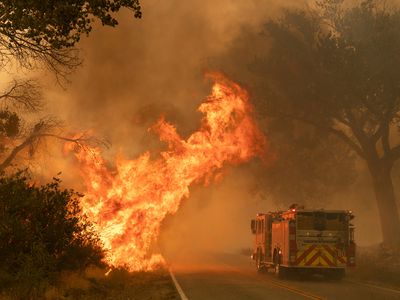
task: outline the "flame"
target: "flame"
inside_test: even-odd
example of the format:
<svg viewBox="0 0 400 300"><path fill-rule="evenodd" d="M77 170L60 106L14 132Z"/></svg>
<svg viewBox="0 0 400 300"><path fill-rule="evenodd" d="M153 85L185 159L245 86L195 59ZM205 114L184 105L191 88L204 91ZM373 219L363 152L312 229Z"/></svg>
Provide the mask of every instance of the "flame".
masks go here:
<svg viewBox="0 0 400 300"><path fill-rule="evenodd" d="M161 140L168 144L168 150L160 153L160 157L153 160L148 152L133 160L118 158L116 162L116 171L109 170L100 149L92 148L88 151L74 149L87 189L86 193L82 200L83 211L93 222L102 242L107 250L107 262L112 266L127 266L131 271L140 270L150 270L163 263L162 255L152 254L152 246L158 235L161 223L167 214L173 214L178 210L181 200L189 196L189 187L192 183L202 181L208 182L225 164L237 164L245 162L257 155L261 155L265 150L266 141L251 117L252 110L247 92L238 85L218 73L208 74L214 81L211 94L198 108L203 115L201 128L185 140L180 137L174 126L168 123L162 117L150 130L158 134Z"/></svg>

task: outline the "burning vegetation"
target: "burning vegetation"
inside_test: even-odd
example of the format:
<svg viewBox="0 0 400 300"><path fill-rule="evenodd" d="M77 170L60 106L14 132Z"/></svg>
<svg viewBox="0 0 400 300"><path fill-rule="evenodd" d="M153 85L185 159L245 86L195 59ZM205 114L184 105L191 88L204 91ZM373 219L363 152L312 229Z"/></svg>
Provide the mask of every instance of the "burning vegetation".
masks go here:
<svg viewBox="0 0 400 300"><path fill-rule="evenodd" d="M82 200L83 211L93 223L107 251L107 262L113 267L126 266L130 271L151 270L164 262L162 256L153 252L152 247L158 236L163 219L169 214L174 214L178 209L182 199L189 197L189 186L195 182L209 183L226 164L238 164L248 161L255 156L260 156L265 152L266 140L252 118L252 110L247 92L237 84L217 73L207 75L214 80L211 95L200 105L199 110L203 115L201 127L185 140L180 137L175 127L161 118L150 130L157 133L162 141L167 143L168 149L160 153L159 157L151 159L149 151L134 160L119 158L115 162L116 170L109 169L100 148L91 148L89 152L74 148L74 144L68 144L67 148L74 152L87 188L85 195Z"/></svg>

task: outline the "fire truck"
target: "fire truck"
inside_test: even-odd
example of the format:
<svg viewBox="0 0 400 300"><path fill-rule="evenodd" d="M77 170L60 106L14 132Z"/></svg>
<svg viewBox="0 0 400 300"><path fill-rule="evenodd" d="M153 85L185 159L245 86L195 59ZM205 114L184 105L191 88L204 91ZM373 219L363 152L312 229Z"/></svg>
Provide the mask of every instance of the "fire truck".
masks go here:
<svg viewBox="0 0 400 300"><path fill-rule="evenodd" d="M355 255L354 226L350 223L354 217L351 211L339 210L308 210L294 205L287 211L260 213L251 222L251 230L255 237L255 242L252 257L255 262L258 271L271 269L281 277L295 272L299 273L316 273L340 279L345 275L346 268L355 266Z"/></svg>

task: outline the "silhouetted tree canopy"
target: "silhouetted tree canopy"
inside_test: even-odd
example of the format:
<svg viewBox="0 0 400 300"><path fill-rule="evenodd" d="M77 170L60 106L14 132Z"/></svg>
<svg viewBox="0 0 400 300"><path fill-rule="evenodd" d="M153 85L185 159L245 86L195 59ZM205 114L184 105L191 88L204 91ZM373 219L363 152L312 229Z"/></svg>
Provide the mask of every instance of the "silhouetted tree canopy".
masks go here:
<svg viewBox="0 0 400 300"><path fill-rule="evenodd" d="M265 50L265 55L256 59L252 66L252 71L261 81L258 90L264 90L265 97L258 98L258 108L267 116L289 120L295 120L312 126L322 133L334 136L342 141L360 157L365 160L370 172L379 210L385 245L400 247L400 222L391 175L393 165L400 157L399 131L400 123L400 13L399 7L391 7L374 0L363 0L352 6L342 0L317 0L317 9L287 10L280 19L269 21L264 28L265 37L271 42L270 48Z"/></svg>
<svg viewBox="0 0 400 300"><path fill-rule="evenodd" d="M330 135L314 126L299 120L282 116L269 109L268 103L276 100L278 104L281 99L276 97L276 88L265 74L272 72L264 65L268 60L272 42L269 35L265 32L261 35L258 28L247 27L243 28L228 50L219 57L207 59L208 68L225 70L232 77L249 90L252 103L256 106L255 112L259 120L259 124L265 133L268 140L270 159L267 167L260 167L256 172L257 190L261 192L269 202L273 201L283 209L295 202L310 207L319 208L324 207L337 196L348 191L357 178L357 174L355 169L356 155L336 136ZM268 74L271 78L275 74ZM259 73L261 67L263 73Z"/></svg>
<svg viewBox="0 0 400 300"><path fill-rule="evenodd" d="M115 26L119 23L113 14L124 8L131 10L136 18L141 18L141 8L138 0L91 0L87 1L75 0L8 0L0 2L0 54L4 64L10 57L17 58L25 66L29 66L35 61L39 60L43 62L53 71L60 72L60 67L73 68L80 63L72 49L80 39L82 35L88 35L92 30L93 25L98 19L104 26Z"/></svg>
<svg viewBox="0 0 400 300"><path fill-rule="evenodd" d="M334 136L326 135L308 125L292 120L277 118L269 118L264 130L269 142L269 152L273 157L267 168L260 170L257 179L260 190L265 191L268 198L273 200L284 208L295 202L311 208L319 208L324 207L339 193L345 192L354 182L356 178L354 154Z"/></svg>
<svg viewBox="0 0 400 300"><path fill-rule="evenodd" d="M127 8L133 11L135 17L140 18L141 14L139 0L105 0L101 1L95 0L84 1L80 0L43 0L39 1L35 0L7 0L5 1L0 1L0 22L1 34L8 39L9 47L19 47L27 43L33 43L39 45L46 44L55 49L59 49L74 46L79 41L82 34L89 34L92 29L92 25L95 19L99 19L103 25L114 26L118 24L116 19L110 14L117 12L123 7Z"/></svg>

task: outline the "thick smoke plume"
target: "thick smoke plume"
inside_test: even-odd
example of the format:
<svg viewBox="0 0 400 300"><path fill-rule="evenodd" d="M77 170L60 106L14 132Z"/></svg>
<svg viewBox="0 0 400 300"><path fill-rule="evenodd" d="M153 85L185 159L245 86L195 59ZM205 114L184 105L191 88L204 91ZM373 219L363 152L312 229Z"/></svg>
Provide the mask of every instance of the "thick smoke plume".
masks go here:
<svg viewBox="0 0 400 300"><path fill-rule="evenodd" d="M113 146L105 155L110 159L117 154L133 159L146 150L156 153L165 146L146 130L162 115L177 128L179 134L185 139L200 126L201 116L196 109L209 91L209 83L203 80L204 70L210 67L214 68L224 65L222 72L247 68L237 65L244 55L254 55L254 46L247 43L236 43L244 30L258 36L263 24L271 17L277 17L286 6L301 5L308 1L279 1L267 0L233 1L229 0L213 1L161 1L150 0L142 2L144 16L142 20L134 20L128 12L121 13L119 26L113 29L97 27L90 38L82 40L83 65L71 78L71 82L64 90L56 86L52 77L48 75L44 80L50 112L64 120L72 133L92 129L97 135L107 137ZM279 205L279 199L271 199L254 191L254 174L261 171L259 165L253 164L228 173L218 186L201 189L194 186L189 200L185 202L176 216L168 220L162 230L162 243L165 251L187 253L196 249L215 251L237 250L242 247L252 247L252 242L248 222L256 212L287 208ZM58 154L61 146L49 144L42 160L35 167L44 179L50 178L62 170L63 183L85 193L85 186L81 180L77 169L72 167L73 161ZM331 205L332 208L353 209L356 215L355 224L369 225L372 218L377 225L373 195L366 192L361 195L358 190L368 191L369 178L361 178L354 193L338 196ZM379 241L379 227L372 237L367 226L357 226L357 238L360 244L366 244ZM187 243L187 239L195 230L198 235L197 243Z"/></svg>

